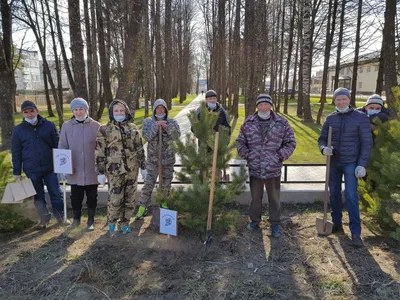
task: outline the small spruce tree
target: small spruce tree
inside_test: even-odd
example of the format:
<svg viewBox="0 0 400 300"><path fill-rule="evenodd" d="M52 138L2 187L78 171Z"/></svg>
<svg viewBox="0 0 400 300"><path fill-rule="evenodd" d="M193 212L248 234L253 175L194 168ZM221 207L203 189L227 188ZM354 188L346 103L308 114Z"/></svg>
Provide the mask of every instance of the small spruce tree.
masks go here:
<svg viewBox="0 0 400 300"><path fill-rule="evenodd" d="M377 117L374 121L377 126L374 132L374 144L371 157L367 171L368 176L366 182L360 179L359 191L361 208L371 220L367 220L366 224L373 232L389 236L400 241L400 226L394 217L394 213L399 210L400 204L400 183L399 185L400 172L400 112L398 118L390 120L382 124ZM393 90L396 100L397 111L400 111L400 88L396 86Z"/></svg>
<svg viewBox="0 0 400 300"><path fill-rule="evenodd" d="M170 194L167 198L168 206L179 213L179 223L184 226L200 233L205 232L207 220L209 198L215 135L213 128L218 118L218 113L210 112L207 109L205 103L202 103L200 109L200 120L197 115L196 111L192 111L189 116L192 127L193 134L187 133L185 143L181 140L177 139L170 143L170 147L177 153L181 160L182 167L180 171L176 171L175 174L180 181L189 185L172 189ZM232 174L232 183L227 185L219 184L219 178L216 177L215 193L213 207L213 230L224 230L235 224L239 213L236 211L226 209L225 204L244 191L247 174L243 166L237 174ZM217 170L221 170L226 168L231 157L230 153L235 145L229 145L229 133L227 128L220 126L219 131ZM159 202L164 200L162 195L158 194L157 201Z"/></svg>

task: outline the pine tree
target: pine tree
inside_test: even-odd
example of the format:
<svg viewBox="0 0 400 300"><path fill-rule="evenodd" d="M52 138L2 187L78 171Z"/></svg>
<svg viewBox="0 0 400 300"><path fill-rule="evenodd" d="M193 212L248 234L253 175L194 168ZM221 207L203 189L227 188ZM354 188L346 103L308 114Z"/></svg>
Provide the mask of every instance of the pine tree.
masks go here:
<svg viewBox="0 0 400 300"><path fill-rule="evenodd" d="M180 224L186 227L202 233L206 228L212 166L212 162L215 134L213 128L218 118L218 113L208 112L205 103L202 103L200 110L200 120L195 111L192 111L189 116L192 127L193 134L187 133L185 142L178 140L173 141L170 146L178 155L181 159L182 169L176 172L177 178L184 183L189 183L184 187L174 188L167 199L168 205L171 209L178 211ZM224 230L234 224L238 216L238 212L226 209L225 204L244 191L247 175L243 166L237 174L232 174L232 183L227 185L219 184L219 178L216 178L215 192L213 210L213 230ZM226 168L231 157L230 153L235 145L229 145L230 136L226 127L219 126L219 136L217 170L221 170ZM163 196L158 195L157 200L162 201Z"/></svg>
<svg viewBox="0 0 400 300"><path fill-rule="evenodd" d="M400 173L400 113L397 119L393 119L382 124L377 117L374 121L378 125L374 131L374 145L368 169L367 170L368 177L367 182L361 180L359 189L361 201L361 209L366 212L367 216L371 217L373 222L366 222L367 226L374 231L384 235L388 235L400 241L400 226L394 217L394 212L399 210L400 202L400 187L399 183ZM392 89L396 99L397 112L400 106L400 86Z"/></svg>

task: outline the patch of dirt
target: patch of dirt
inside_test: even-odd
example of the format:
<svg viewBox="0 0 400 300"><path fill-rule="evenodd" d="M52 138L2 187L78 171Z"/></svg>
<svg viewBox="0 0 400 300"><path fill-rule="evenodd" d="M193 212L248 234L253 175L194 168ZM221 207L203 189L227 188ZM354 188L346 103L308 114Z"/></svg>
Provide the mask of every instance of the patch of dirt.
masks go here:
<svg viewBox="0 0 400 300"><path fill-rule="evenodd" d="M367 247L355 250L350 243L348 225L344 234L318 238L315 227L315 217L322 215L310 206L284 206L282 214L283 236L279 239L272 239L267 221L263 222L259 231L249 233L246 228L247 216L243 209L236 231L214 236L214 241L207 256L204 255L204 247L198 235L183 230L178 237L161 235L151 225L151 215L143 221L133 223L133 233L126 235L119 233L111 238L103 226L106 220L105 214L96 218L96 231L75 230L69 233L64 228L55 225L44 231L29 230L0 242L0 299L297 299L400 299L400 244L391 240L375 236L364 227L362 236Z"/></svg>

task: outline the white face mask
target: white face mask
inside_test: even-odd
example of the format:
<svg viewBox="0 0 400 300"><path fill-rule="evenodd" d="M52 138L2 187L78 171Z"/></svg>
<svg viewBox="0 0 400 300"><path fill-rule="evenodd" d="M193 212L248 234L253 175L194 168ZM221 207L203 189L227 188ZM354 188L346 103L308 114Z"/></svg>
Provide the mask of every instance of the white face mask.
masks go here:
<svg viewBox="0 0 400 300"><path fill-rule="evenodd" d="M338 107L336 107L336 110L341 113L345 113L349 108L349 106L346 106L346 107L342 109Z"/></svg>
<svg viewBox="0 0 400 300"><path fill-rule="evenodd" d="M381 110L367 110L367 114L370 115L374 115L380 113Z"/></svg>
<svg viewBox="0 0 400 300"><path fill-rule="evenodd" d="M30 119L25 117L24 120L29 123L31 124L35 124L37 121L37 116L32 119Z"/></svg>
<svg viewBox="0 0 400 300"><path fill-rule="evenodd" d="M216 107L216 103L207 103L208 108L213 109L217 108Z"/></svg>
<svg viewBox="0 0 400 300"><path fill-rule="evenodd" d="M117 122L123 122L125 120L125 116L114 116L114 120Z"/></svg>
<svg viewBox="0 0 400 300"><path fill-rule="evenodd" d="M163 119L166 115L166 113L162 113L164 114L155 114L156 118L161 119Z"/></svg>
<svg viewBox="0 0 400 300"><path fill-rule="evenodd" d="M263 113L259 111L258 112L258 116L262 119L268 119L270 116L270 111L266 112L267 113Z"/></svg>
<svg viewBox="0 0 400 300"><path fill-rule="evenodd" d="M87 114L82 118L81 119L75 118L79 121L81 121L79 122L85 121L88 116Z"/></svg>

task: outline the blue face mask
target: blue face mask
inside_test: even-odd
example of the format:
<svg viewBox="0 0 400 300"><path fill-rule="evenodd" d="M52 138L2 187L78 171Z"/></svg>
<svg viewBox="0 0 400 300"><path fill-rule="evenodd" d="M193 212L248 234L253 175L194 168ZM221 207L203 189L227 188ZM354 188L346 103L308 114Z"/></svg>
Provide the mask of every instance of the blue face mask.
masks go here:
<svg viewBox="0 0 400 300"><path fill-rule="evenodd" d="M217 108L216 107L216 103L207 103L208 108L213 109Z"/></svg>
<svg viewBox="0 0 400 300"><path fill-rule="evenodd" d="M125 120L125 116L124 115L122 116L114 116L114 120L117 122L123 122Z"/></svg>
<svg viewBox="0 0 400 300"><path fill-rule="evenodd" d="M347 106L343 109L342 109L338 107L336 107L336 110L341 113L345 113L347 110L348 112L349 106Z"/></svg>
<svg viewBox="0 0 400 300"><path fill-rule="evenodd" d="M24 120L29 123L33 125L34 124L37 122L37 116L32 119L26 118L25 116Z"/></svg>
<svg viewBox="0 0 400 300"><path fill-rule="evenodd" d="M367 114L369 115L373 115L377 114L381 112L381 110L367 110Z"/></svg>
<svg viewBox="0 0 400 300"><path fill-rule="evenodd" d="M87 114L82 118L80 119L76 118L76 120L81 121L79 122L85 121L88 116Z"/></svg>
<svg viewBox="0 0 400 300"><path fill-rule="evenodd" d="M259 111L258 110L258 115L261 119L265 119L264 120L269 118L270 116L270 111L266 112L267 113L263 113Z"/></svg>
<svg viewBox="0 0 400 300"><path fill-rule="evenodd" d="M156 118L161 119L163 119L166 115L166 113L161 114L159 115L160 114L155 114Z"/></svg>

